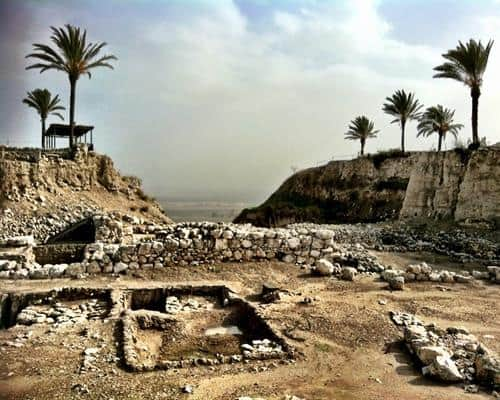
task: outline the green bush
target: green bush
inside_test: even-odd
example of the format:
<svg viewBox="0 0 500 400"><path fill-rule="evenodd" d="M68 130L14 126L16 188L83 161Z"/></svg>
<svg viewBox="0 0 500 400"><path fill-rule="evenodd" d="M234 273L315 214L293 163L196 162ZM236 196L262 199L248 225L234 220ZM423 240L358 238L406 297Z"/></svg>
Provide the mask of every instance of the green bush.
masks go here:
<svg viewBox="0 0 500 400"><path fill-rule="evenodd" d="M148 202L154 202L155 200L155 198L146 194L142 189L143 188L138 188L136 191L137 196L142 200Z"/></svg>
<svg viewBox="0 0 500 400"><path fill-rule="evenodd" d="M388 149L390 150L385 150L379 151L375 154L367 156L367 158L372 159L374 166L378 169L381 165L382 163L388 159L400 158L409 157L411 153L403 152L399 149Z"/></svg>

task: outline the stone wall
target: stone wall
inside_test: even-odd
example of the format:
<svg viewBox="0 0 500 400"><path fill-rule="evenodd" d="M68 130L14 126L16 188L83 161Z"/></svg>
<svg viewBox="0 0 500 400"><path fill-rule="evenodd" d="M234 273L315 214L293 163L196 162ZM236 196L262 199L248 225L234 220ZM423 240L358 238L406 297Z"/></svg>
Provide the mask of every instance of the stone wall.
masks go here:
<svg viewBox="0 0 500 400"><path fill-rule="evenodd" d="M432 152L421 153L412 171L400 215L402 219L419 217L430 218L447 218L459 221L500 221L500 148L494 147L488 147L472 151L450 151L438 153Z"/></svg>
<svg viewBox="0 0 500 400"><path fill-rule="evenodd" d="M85 251L86 244L70 243L65 244L53 245L42 245L33 247L33 250L36 262L41 265L52 264L57 264L79 262L83 261L84 249Z"/></svg>
<svg viewBox="0 0 500 400"><path fill-rule="evenodd" d="M87 246L84 261L94 269L109 272L143 268L160 268L165 264L193 265L227 261L279 260L291 263L295 262L313 264L320 258L326 257L334 252L333 232L328 230L288 229L270 229L233 225L206 223L194 223L167 226L149 234L148 240L131 244L114 244L96 243Z"/></svg>
<svg viewBox="0 0 500 400"><path fill-rule="evenodd" d="M189 223L175 225L157 226L129 225L121 230L124 235L121 241L117 244L116 230L108 236L101 236L102 241L86 245L82 262L41 265L37 263L11 262L0 265L0 278L20 279L25 278L46 278L66 276L76 277L86 273L119 273L131 270L168 267L170 265L195 265L229 261L280 260L291 263L313 264L321 258L333 259L336 252L332 231L319 229L274 229L256 228L249 225L234 225L210 223ZM108 226L117 227L116 221L103 219ZM136 240L127 244L131 231L136 233L132 235Z"/></svg>
<svg viewBox="0 0 500 400"><path fill-rule="evenodd" d="M13 279L33 278L38 279L65 277L81 277L87 274L117 274L129 271L167 268L172 265L193 266L225 262L256 261L281 261L292 264L298 264L324 275L338 275L350 280L358 273L375 274L391 284L396 283L399 287L406 281L425 281L466 283L478 278L500 283L500 267L492 265L482 271L463 271L459 273L445 271L435 272L428 266L410 266L406 272L383 265L360 243L346 243L336 239L336 232L321 226L300 226L285 228L257 228L253 226L203 222L160 226L129 223L125 225L111 218L98 216L103 227L110 227L98 242L86 245L81 262L52 263L42 265L31 260L0 260L0 278Z"/></svg>

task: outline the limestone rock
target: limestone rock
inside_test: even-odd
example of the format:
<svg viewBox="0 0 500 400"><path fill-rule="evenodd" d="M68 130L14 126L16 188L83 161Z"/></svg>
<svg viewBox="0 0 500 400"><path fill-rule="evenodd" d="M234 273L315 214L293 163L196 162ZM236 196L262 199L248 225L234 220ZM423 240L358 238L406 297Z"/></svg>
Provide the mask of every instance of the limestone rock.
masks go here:
<svg viewBox="0 0 500 400"><path fill-rule="evenodd" d="M321 259L316 262L316 272L320 275L324 276L328 276L332 275L334 271L334 267L332 263L325 259Z"/></svg>
<svg viewBox="0 0 500 400"><path fill-rule="evenodd" d="M353 281L357 273L357 271L355 268L351 267L345 267L343 268L342 269L342 279L350 281Z"/></svg>
<svg viewBox="0 0 500 400"><path fill-rule="evenodd" d="M454 361L450 357L444 356L437 356L429 366L423 367L422 371L424 375L430 375L435 377L443 381L448 382L459 382L464 379L463 375L460 373Z"/></svg>

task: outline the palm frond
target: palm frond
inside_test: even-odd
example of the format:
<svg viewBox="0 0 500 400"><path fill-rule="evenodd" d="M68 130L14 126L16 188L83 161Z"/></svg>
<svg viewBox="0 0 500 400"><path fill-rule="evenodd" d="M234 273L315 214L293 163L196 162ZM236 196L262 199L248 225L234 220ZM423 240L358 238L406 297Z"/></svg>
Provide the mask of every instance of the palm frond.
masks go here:
<svg viewBox="0 0 500 400"><path fill-rule="evenodd" d="M391 96L386 98L386 103L384 103L382 110L389 115L396 117L391 123L399 123L401 124L409 120L417 120L420 116L419 112L422 106L416 98L414 93L407 93L403 90L398 90Z"/></svg>
<svg viewBox="0 0 500 400"><path fill-rule="evenodd" d="M480 41L471 39L465 44L460 41L455 49L447 50L449 51L441 56L447 61L433 69L437 72L433 78L446 78L455 80L463 83L471 88L477 89L481 87L484 73L486 69L491 49L493 45L493 40L489 40L485 47Z"/></svg>
<svg viewBox="0 0 500 400"><path fill-rule="evenodd" d="M46 89L36 89L28 93L26 98L22 100L23 103L35 109L41 117L44 120L49 114L53 114L59 116L63 119L57 111L66 109L61 105L59 104L60 100L58 95L52 97L50 91Z"/></svg>
<svg viewBox="0 0 500 400"><path fill-rule="evenodd" d="M118 59L113 55L106 55L99 58L98 56L101 50L106 46L106 42L96 43L87 43L87 32L69 24L59 28L51 27L52 34L51 37L52 46L37 43L33 44L34 51L26 56L28 58L35 58L41 62L30 65L25 69L38 69L42 72L52 69L64 71L69 75L71 80L77 80L81 74L86 74L91 76L89 70L98 67L114 68L109 61Z"/></svg>
<svg viewBox="0 0 500 400"><path fill-rule="evenodd" d="M441 104L436 106L428 107L422 115L417 126L417 136L430 136L436 133L440 134L444 136L449 132L455 136L457 135L459 130L463 128L462 124L454 123L454 117L455 111L444 107Z"/></svg>
<svg viewBox="0 0 500 400"><path fill-rule="evenodd" d="M371 121L365 116L359 116L352 120L348 126L348 130L345 134L345 139L352 140L365 140L368 138L373 138L377 136L378 130L375 130L373 121Z"/></svg>

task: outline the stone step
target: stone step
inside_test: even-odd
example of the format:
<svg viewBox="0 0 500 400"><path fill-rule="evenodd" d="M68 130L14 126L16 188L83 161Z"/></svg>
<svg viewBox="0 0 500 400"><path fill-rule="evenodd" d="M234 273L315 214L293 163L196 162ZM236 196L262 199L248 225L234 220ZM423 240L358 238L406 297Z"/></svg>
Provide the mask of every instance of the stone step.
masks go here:
<svg viewBox="0 0 500 400"><path fill-rule="evenodd" d="M19 263L30 263L35 261L35 257L33 252L33 248L30 246L25 247L12 247L8 248L6 247L0 248L0 260L15 261Z"/></svg>
<svg viewBox="0 0 500 400"><path fill-rule="evenodd" d="M36 243L33 236L29 235L27 236L21 236L11 237L1 240L0 241L0 249L10 248L21 247L34 246L37 244Z"/></svg>

